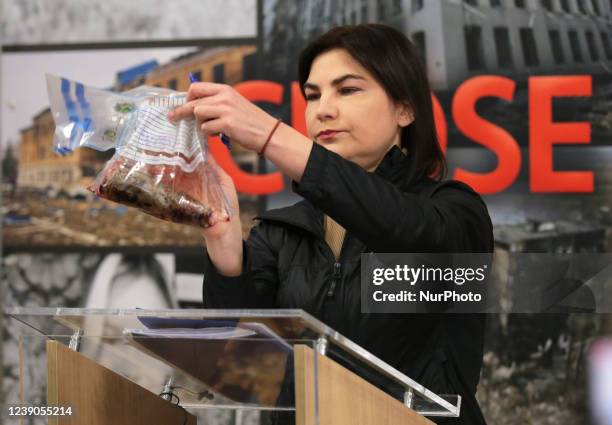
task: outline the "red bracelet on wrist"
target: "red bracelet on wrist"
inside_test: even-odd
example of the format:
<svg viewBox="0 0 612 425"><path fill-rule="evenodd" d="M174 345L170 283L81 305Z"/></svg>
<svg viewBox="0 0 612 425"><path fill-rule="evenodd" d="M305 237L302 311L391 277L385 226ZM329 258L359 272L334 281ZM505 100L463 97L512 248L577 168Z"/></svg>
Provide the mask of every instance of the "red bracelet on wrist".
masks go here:
<svg viewBox="0 0 612 425"><path fill-rule="evenodd" d="M274 133L282 121L281 119L277 119L277 120L274 126L268 136L259 153L258 152L259 156L263 156L266 148L272 137Z"/></svg>

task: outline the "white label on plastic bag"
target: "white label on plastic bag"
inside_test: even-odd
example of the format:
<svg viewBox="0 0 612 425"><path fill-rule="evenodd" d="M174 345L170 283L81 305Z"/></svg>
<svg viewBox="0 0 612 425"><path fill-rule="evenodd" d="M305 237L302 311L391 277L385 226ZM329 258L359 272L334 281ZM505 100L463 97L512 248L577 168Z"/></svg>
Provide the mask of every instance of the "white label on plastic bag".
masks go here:
<svg viewBox="0 0 612 425"><path fill-rule="evenodd" d="M166 117L170 109L166 106L148 105L144 104L139 107L134 122L134 128L120 146L120 151L122 155L139 162L180 166L185 171L192 172L200 162L205 160L201 145L200 135L194 119L172 122Z"/></svg>

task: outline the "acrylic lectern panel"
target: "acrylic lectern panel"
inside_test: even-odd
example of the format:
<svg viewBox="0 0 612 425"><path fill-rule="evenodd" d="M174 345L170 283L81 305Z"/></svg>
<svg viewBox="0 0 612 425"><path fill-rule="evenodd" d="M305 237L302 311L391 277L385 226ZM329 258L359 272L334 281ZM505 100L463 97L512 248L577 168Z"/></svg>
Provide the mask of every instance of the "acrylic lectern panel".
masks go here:
<svg viewBox="0 0 612 425"><path fill-rule="evenodd" d="M431 416L459 416L460 396L435 394L301 310L119 310L48 308L9 308L6 313L29 326L39 334L67 345L78 346L79 352L152 392L162 392L163 385L169 382L183 406L189 408L252 408L277 411L295 411L295 398L293 387L294 346L305 345L339 363L422 415ZM312 391L316 393L317 379L315 366Z"/></svg>

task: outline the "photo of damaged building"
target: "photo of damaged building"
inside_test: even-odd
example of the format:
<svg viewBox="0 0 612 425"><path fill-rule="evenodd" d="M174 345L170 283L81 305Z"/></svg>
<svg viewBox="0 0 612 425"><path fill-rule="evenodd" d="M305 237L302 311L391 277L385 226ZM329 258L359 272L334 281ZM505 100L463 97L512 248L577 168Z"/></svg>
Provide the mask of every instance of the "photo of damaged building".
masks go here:
<svg viewBox="0 0 612 425"><path fill-rule="evenodd" d="M54 152L54 134L56 129L51 110L46 108L32 117L31 125L22 129L17 147L18 168L16 185L4 199L4 241L7 246L49 246L54 245L135 246L198 246L202 243L200 235L187 227L159 220L124 206L98 199L87 189L113 154L113 150L102 152L85 147L77 149L69 155L62 156ZM116 72L114 86L106 88L119 93L143 85L168 88L185 92L189 86L189 72L201 80L235 84L250 78L255 71L256 47L251 45L194 50L161 64L154 60L145 62ZM231 151L232 159L244 172L260 173L261 161L255 152L249 151L236 144ZM258 200L256 195L240 194L241 214L246 232L250 229Z"/></svg>
<svg viewBox="0 0 612 425"><path fill-rule="evenodd" d="M393 26L411 38L422 53L432 87L435 91L452 89L471 76L484 73L507 74L516 79L523 79L532 74L612 74L612 2L608 0L465 0L301 0L289 2L280 0L265 0L265 49L276 57L273 66L276 75L285 75L295 63L298 47L314 36L336 25L378 22Z"/></svg>
<svg viewBox="0 0 612 425"><path fill-rule="evenodd" d="M69 156L60 156L52 151L55 126L50 108L46 108L33 117L31 126L22 129L18 152L19 162L18 187L39 188L61 188L73 192L90 184L96 175L110 157L110 153L100 152L90 149L77 149ZM201 50L178 57L166 64L159 64L154 60L117 72L115 85L110 89L120 92L142 85L164 87L180 91L186 91L189 85L189 73L191 72L197 77L212 81L233 84L244 80L243 62L255 51L255 46L222 48ZM238 163L246 169L252 170L257 168L256 155L248 155L245 150L237 146L235 154Z"/></svg>

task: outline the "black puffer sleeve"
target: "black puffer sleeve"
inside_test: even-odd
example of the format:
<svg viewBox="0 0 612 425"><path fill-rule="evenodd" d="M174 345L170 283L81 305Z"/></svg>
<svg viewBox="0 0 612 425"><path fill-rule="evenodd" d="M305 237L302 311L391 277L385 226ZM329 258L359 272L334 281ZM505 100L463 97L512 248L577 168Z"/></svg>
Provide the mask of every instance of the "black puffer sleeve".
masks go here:
<svg viewBox="0 0 612 425"><path fill-rule="evenodd" d="M455 181L436 182L435 190L428 191L426 196L421 193L404 192L395 185L378 174L366 171L358 165L319 145L314 143L301 180L292 184L294 190L336 221L370 248L378 252L425 252L436 251L459 252L490 252L492 248L492 224L486 206L478 194L465 184Z"/></svg>
<svg viewBox="0 0 612 425"><path fill-rule="evenodd" d="M262 221L253 227L247 240L243 242L243 271L241 275L230 277L219 274L206 251L205 256L205 267L203 287L203 304L205 308L228 309L276 308L276 293L278 285L278 248L273 246L274 234L280 231Z"/></svg>

